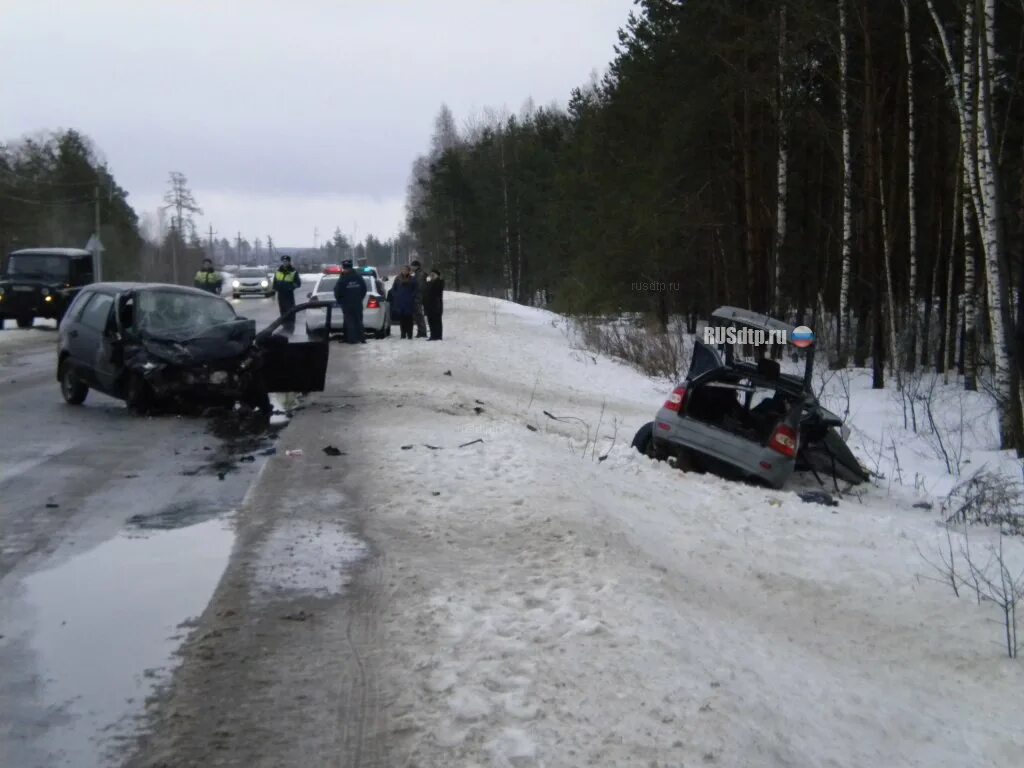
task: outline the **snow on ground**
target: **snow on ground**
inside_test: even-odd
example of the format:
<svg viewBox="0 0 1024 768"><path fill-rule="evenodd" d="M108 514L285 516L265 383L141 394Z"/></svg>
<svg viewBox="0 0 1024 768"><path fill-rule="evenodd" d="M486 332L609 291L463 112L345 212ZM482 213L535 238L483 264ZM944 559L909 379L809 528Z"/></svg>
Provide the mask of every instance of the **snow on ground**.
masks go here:
<svg viewBox="0 0 1024 768"><path fill-rule="evenodd" d="M344 351L360 369L360 449L351 469L375 480L367 499L367 535L387 554L387 640L380 660L387 683L400 693L390 709L396 732L408 745L408 765L470 765L983 766L1017 766L1024 746L1017 715L1024 701L1023 667L1006 659L995 612L936 583L920 554L946 539L935 512L912 507L922 496L948 486L936 458L913 436L891 426L900 407L888 394L867 392L859 374L851 383L851 418L859 420L857 447L893 442L903 470L902 485L890 476L833 507L802 503L796 495L679 472L629 450L632 434L660 407L668 388L619 363L572 349L564 322L554 314L480 297L447 294L444 343L391 339ZM969 402L970 439L978 457L992 434ZM915 487L913 472L927 474Z"/></svg>
<svg viewBox="0 0 1024 768"><path fill-rule="evenodd" d="M36 318L32 329L19 329L13 320L4 321L0 330L0 347L36 343L42 340L49 339L56 340L55 332L57 325L56 321L52 319Z"/></svg>

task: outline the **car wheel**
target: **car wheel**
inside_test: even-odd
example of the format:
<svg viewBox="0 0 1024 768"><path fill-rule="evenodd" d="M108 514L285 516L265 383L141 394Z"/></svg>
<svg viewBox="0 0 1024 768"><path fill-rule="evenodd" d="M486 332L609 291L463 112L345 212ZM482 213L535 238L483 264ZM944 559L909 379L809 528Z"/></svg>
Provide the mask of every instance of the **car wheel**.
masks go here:
<svg viewBox="0 0 1024 768"><path fill-rule="evenodd" d="M60 379L61 392L64 399L68 404L75 405L81 405L85 400L89 390L88 386L81 382L71 365L66 362L61 364Z"/></svg>
<svg viewBox="0 0 1024 768"><path fill-rule="evenodd" d="M141 375L137 373L132 373L128 380L125 392L125 401L129 408L134 412L140 414L145 414L152 407L153 401L153 396L151 388Z"/></svg>
<svg viewBox="0 0 1024 768"><path fill-rule="evenodd" d="M381 339L385 338L388 334L388 330L389 326L385 326L376 330L374 333L374 338Z"/></svg>
<svg viewBox="0 0 1024 768"><path fill-rule="evenodd" d="M632 443L632 447L641 453L655 460L661 461L666 458L662 451L657 450L653 438L654 422L649 422L641 427L635 435Z"/></svg>
<svg viewBox="0 0 1024 768"><path fill-rule="evenodd" d="M16 320L18 327L23 329L32 328L34 320L33 316L29 315L30 316L18 316Z"/></svg>

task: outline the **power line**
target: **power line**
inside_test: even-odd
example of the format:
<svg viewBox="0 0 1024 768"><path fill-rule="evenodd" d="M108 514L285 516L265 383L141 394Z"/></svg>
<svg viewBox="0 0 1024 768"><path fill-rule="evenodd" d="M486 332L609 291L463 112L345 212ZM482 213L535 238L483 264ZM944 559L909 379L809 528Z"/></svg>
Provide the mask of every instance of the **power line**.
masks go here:
<svg viewBox="0 0 1024 768"><path fill-rule="evenodd" d="M5 168L0 168L0 172L20 181L30 184L63 187L75 187L94 186L97 181L71 182L61 182L51 181L24 176Z"/></svg>
<svg viewBox="0 0 1024 768"><path fill-rule="evenodd" d="M9 200L39 206L59 206L94 202L92 198L70 199L49 201L24 198L17 196L0 193L0 199Z"/></svg>

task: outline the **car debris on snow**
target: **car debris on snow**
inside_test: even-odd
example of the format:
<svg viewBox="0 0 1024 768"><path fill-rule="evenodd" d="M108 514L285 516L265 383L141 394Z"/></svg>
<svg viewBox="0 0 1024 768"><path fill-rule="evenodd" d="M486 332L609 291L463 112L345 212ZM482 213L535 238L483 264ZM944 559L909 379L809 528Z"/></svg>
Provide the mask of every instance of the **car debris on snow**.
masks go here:
<svg viewBox="0 0 1024 768"><path fill-rule="evenodd" d="M818 490L809 490L807 491L802 491L797 494L800 499L806 503L814 503L834 507L838 506L838 502L829 493Z"/></svg>

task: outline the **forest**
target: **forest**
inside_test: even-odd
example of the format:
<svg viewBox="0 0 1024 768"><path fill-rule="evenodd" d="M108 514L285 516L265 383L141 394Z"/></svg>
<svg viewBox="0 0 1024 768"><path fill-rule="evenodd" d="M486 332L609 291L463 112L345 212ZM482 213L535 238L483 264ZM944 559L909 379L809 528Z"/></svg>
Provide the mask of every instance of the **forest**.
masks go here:
<svg viewBox="0 0 1024 768"><path fill-rule="evenodd" d="M100 158L91 141L77 130L65 130L38 135L8 144L0 144L0 253L6 254L19 248L58 244L62 246L84 248L95 230L97 215L100 223L100 239L105 248L104 276L115 278L136 277L143 243L136 213L128 203L126 191L119 186Z"/></svg>
<svg viewBox="0 0 1024 768"><path fill-rule="evenodd" d="M1024 346L1024 86L1024 1L1006 0L641 0L622 30L606 75L572 91L564 108L526 106L517 116L491 111L460 126L445 106L438 115L430 149L414 163L407 198L407 223L421 254L447 271L453 287L549 306L576 316L642 312L664 333L674 316L703 317L718 304L738 305L812 326L833 367L873 367L876 387L883 386L886 373L955 370L967 389L987 388L999 404L1002 445L1024 448L1022 421Z"/></svg>

